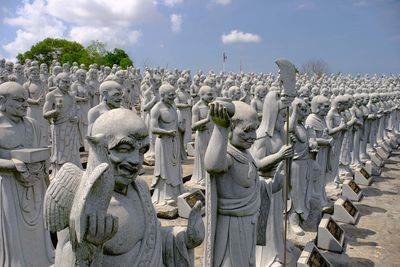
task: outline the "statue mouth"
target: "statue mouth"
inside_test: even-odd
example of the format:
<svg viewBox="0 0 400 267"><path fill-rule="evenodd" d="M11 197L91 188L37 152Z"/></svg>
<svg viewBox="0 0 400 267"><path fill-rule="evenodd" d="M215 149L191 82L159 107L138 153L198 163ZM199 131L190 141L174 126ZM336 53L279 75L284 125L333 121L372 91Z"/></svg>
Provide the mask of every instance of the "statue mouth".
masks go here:
<svg viewBox="0 0 400 267"><path fill-rule="evenodd" d="M138 172L138 168L136 167L131 166L127 164L123 164L125 165L121 165L118 169L119 169L119 174L122 176L126 177L130 177L135 176Z"/></svg>

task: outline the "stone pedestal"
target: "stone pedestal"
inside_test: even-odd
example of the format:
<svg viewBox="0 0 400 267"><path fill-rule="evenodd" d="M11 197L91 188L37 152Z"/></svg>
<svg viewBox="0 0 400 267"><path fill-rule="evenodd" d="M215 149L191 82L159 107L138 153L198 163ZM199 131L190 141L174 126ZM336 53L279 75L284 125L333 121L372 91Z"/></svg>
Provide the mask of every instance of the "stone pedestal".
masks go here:
<svg viewBox="0 0 400 267"><path fill-rule="evenodd" d="M377 149L377 153L380 157L380 158L384 159L384 160L389 158L389 153L382 147L378 147Z"/></svg>
<svg viewBox="0 0 400 267"><path fill-rule="evenodd" d="M319 248L335 252L342 252L344 243L344 231L331 216L326 214L322 219L319 225L318 229L317 244L318 248Z"/></svg>
<svg viewBox="0 0 400 267"><path fill-rule="evenodd" d="M313 242L309 242L305 247L302 252L298 261L297 262L297 267L313 267L317 266L330 267L332 266L330 262L323 256L319 250L314 244Z"/></svg>
<svg viewBox="0 0 400 267"><path fill-rule="evenodd" d="M189 215L191 210L198 200L202 202L202 216L205 212L205 197L201 190L193 190L193 191L185 193L179 196L177 201L178 205L178 213L180 217L185 218L189 218Z"/></svg>
<svg viewBox="0 0 400 267"><path fill-rule="evenodd" d="M362 192L361 188L357 185L357 183L352 180L345 180L342 187L342 196L353 201L358 201L360 200L362 196Z"/></svg>
<svg viewBox="0 0 400 267"><path fill-rule="evenodd" d="M334 207L334 213L333 217L336 221L345 223L354 224L355 224L359 216L359 212L358 210L349 199L339 199L335 202Z"/></svg>
<svg viewBox="0 0 400 267"><path fill-rule="evenodd" d="M365 168L368 173L373 176L379 176L381 173L381 168L375 164L375 163L371 161L367 161L365 165Z"/></svg>
<svg viewBox="0 0 400 267"><path fill-rule="evenodd" d="M361 168L354 171L354 179L355 183L362 185L364 185L369 186L372 182L372 176L368 173L366 169L362 168Z"/></svg>
<svg viewBox="0 0 400 267"><path fill-rule="evenodd" d="M384 165L384 160L380 157L378 153L371 153L370 155L371 159L371 163L372 161L376 166L381 167Z"/></svg>

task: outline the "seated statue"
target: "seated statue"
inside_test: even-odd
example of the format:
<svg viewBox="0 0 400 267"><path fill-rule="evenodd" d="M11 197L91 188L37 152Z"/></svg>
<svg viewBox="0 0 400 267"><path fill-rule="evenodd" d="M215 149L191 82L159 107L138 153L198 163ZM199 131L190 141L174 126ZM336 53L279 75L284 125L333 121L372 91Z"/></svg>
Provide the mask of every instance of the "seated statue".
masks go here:
<svg viewBox="0 0 400 267"><path fill-rule="evenodd" d="M194 266L194 248L201 244L204 238L204 225L201 218L201 202L196 203L190 213L187 227L161 227L155 212L147 184L137 177L143 164L144 154L149 148L148 130L143 120L130 110L119 108L105 113L96 120L92 129L92 136L87 137L89 145L89 155L86 173L73 164L67 163L61 169L47 191L45 201L45 226L53 232L57 231L58 241L56 252L55 267L92 266L149 266L153 267L172 266Z"/></svg>

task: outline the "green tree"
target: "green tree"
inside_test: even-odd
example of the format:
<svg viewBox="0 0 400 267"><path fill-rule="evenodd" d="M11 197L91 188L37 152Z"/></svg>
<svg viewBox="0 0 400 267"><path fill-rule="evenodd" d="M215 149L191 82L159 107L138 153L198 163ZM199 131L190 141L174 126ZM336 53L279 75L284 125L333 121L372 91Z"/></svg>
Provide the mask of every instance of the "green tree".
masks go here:
<svg viewBox="0 0 400 267"><path fill-rule="evenodd" d="M45 63L50 65L54 59L62 63L70 62L71 63L76 62L80 64L84 64L87 66L94 63L98 65L106 65L111 66L114 64L118 64L124 69L134 64L124 50L116 48L111 52L106 50L106 44L103 43L97 40L92 41L86 48L79 43L61 39L47 38L32 46L30 50L20 54L18 54L17 59L23 63L27 59L31 59L39 61L39 63Z"/></svg>

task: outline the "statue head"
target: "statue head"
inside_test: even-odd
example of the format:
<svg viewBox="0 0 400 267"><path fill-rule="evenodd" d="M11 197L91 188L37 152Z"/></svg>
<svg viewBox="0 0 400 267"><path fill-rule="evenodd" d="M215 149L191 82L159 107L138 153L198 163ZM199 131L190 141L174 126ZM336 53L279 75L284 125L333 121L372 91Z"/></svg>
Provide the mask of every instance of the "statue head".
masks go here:
<svg viewBox="0 0 400 267"><path fill-rule="evenodd" d="M314 96L311 102L311 109L312 113L317 114L321 116L326 116L330 108L330 102L328 98L322 95Z"/></svg>
<svg viewBox="0 0 400 267"><path fill-rule="evenodd" d="M175 89L171 84L167 83L162 85L161 85L159 89L159 93L161 98L161 101L165 104L169 106L173 105L176 95Z"/></svg>
<svg viewBox="0 0 400 267"><path fill-rule="evenodd" d="M78 69L75 73L76 78L78 82L84 83L86 79L86 71L82 69Z"/></svg>
<svg viewBox="0 0 400 267"><path fill-rule="evenodd" d="M187 86L186 79L182 77L180 77L177 81L177 83L178 89L182 89L182 90L186 89Z"/></svg>
<svg viewBox="0 0 400 267"><path fill-rule="evenodd" d="M303 122L305 119L309 114L309 107L308 105L303 99L299 98L295 98L292 103L291 106L292 106L292 110L296 110L295 109L296 106L297 116L297 120Z"/></svg>
<svg viewBox="0 0 400 267"><path fill-rule="evenodd" d="M61 67L56 65L56 67L55 65L52 69L52 73L55 77L56 76L60 73L62 72L62 68Z"/></svg>
<svg viewBox="0 0 400 267"><path fill-rule="evenodd" d="M133 182L139 174L144 159L144 155L149 148L148 130L143 120L133 111L127 109L117 108L103 114L94 122L92 130L92 136L87 138L90 140L98 137L102 137L106 138L106 143L108 152L108 156L112 166L116 181L116 183L127 185Z"/></svg>
<svg viewBox="0 0 400 267"><path fill-rule="evenodd" d="M39 69L37 67L33 66L28 69L28 75L30 80L32 81L36 81L40 80L40 76Z"/></svg>
<svg viewBox="0 0 400 267"><path fill-rule="evenodd" d="M70 69L69 71L70 67L69 63L64 63L62 67L63 68L63 72L69 73Z"/></svg>
<svg viewBox="0 0 400 267"><path fill-rule="evenodd" d="M99 91L103 98L103 100L107 105L110 109L112 109L119 108L122 101L122 97L123 93L122 90L122 86L118 83L114 81L105 81L99 86Z"/></svg>
<svg viewBox="0 0 400 267"><path fill-rule="evenodd" d="M115 76L116 80L114 81L116 81L122 85L124 83L126 75L125 76L125 71L121 70L119 70L115 72Z"/></svg>
<svg viewBox="0 0 400 267"><path fill-rule="evenodd" d="M241 91L239 87L237 86L231 86L228 90L228 96L231 100L235 101L240 100L241 96Z"/></svg>
<svg viewBox="0 0 400 267"><path fill-rule="evenodd" d="M14 65L14 73L19 76L24 74L23 66L21 64L17 63Z"/></svg>
<svg viewBox="0 0 400 267"><path fill-rule="evenodd" d="M229 142L235 147L240 150L245 150L250 148L256 139L256 131L259 126L259 122L257 112L249 105L243 102L239 101L233 101L235 108L234 114L231 119L231 131L229 135Z"/></svg>
<svg viewBox="0 0 400 267"><path fill-rule="evenodd" d="M5 66L5 70L10 73L14 72L13 71L14 66L13 62L9 61L6 61Z"/></svg>
<svg viewBox="0 0 400 267"><path fill-rule="evenodd" d="M207 104L212 103L210 102L214 101L216 93L214 89L208 86L204 85L199 89L199 94L201 99Z"/></svg>
<svg viewBox="0 0 400 267"><path fill-rule="evenodd" d="M48 73L48 69L47 64L43 63L41 64L40 65L40 73Z"/></svg>
<svg viewBox="0 0 400 267"><path fill-rule="evenodd" d="M97 70L96 68L90 68L88 72L88 76L89 80L96 80L98 79L98 75Z"/></svg>
<svg viewBox="0 0 400 267"><path fill-rule="evenodd" d="M256 96L261 100L263 100L268 92L266 88L262 85L257 85L254 90L254 92L255 96Z"/></svg>
<svg viewBox="0 0 400 267"><path fill-rule="evenodd" d="M19 121L25 116L27 112L28 104L27 100L28 98L27 91L19 84L15 82L6 82L0 85L0 112L9 118L14 121Z"/></svg>
<svg viewBox="0 0 400 267"><path fill-rule="evenodd" d="M56 82L57 86L61 91L61 92L65 94L69 91L71 82L70 78L68 73L62 72L56 76Z"/></svg>

